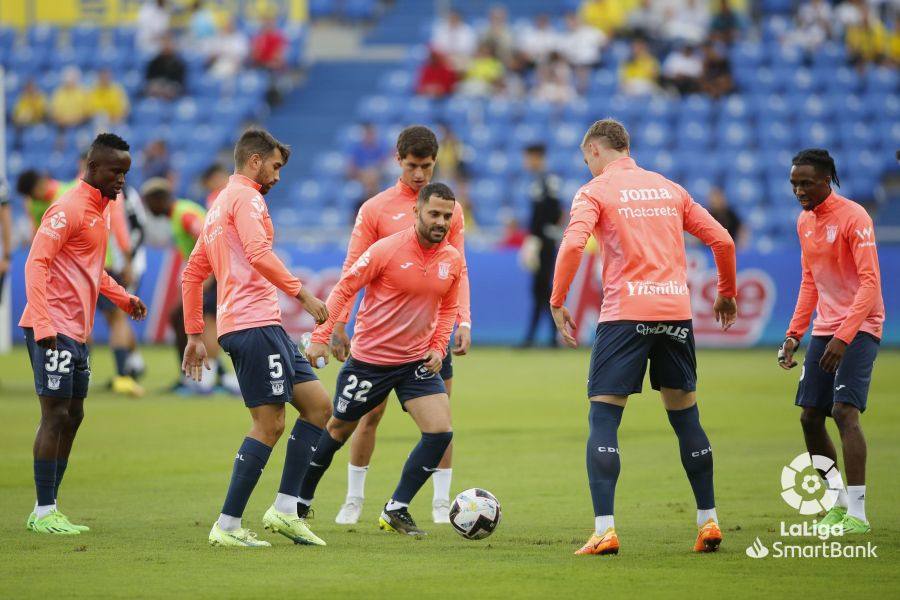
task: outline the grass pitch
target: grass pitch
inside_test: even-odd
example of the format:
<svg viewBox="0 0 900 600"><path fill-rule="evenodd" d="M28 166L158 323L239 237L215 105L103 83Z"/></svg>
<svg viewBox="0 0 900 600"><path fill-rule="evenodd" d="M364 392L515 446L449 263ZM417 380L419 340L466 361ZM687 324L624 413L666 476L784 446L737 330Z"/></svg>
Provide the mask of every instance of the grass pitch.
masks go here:
<svg viewBox="0 0 900 600"><path fill-rule="evenodd" d="M250 423L241 400L222 396L187 400L160 391L174 378L174 360L168 348L146 348L149 394L141 401L116 398L100 389L112 371L109 351L95 347L93 387L60 496L60 508L76 522L89 524L93 531L74 538L54 538L27 532L23 525L33 503L31 444L39 415L26 355L21 347L0 359L0 457L0 595L10 598L301 597L522 597L726 595L733 597L839 595L844 598L895 594L899 588L900 505L898 501L900 352L881 351L863 424L869 444L867 513L875 531L863 539L877 546L878 559L751 559L744 551L757 537L769 548L778 539L782 521L798 524L803 519L780 498L780 469L804 449L796 409L792 404L799 368L788 375L776 367L774 352L705 351L699 355L701 415L715 452L717 505L726 539L717 555L692 554L695 531L693 498L678 457L677 444L657 396L650 390L631 399L620 432L622 471L616 497L616 522L623 548L617 557L572 557L591 531L593 518L584 465L587 416L585 389L587 351L525 352L476 348L472 355L456 361L454 492L480 485L496 494L503 504L503 521L494 536L479 542L465 541L448 527L429 524L432 485L428 483L410 509L432 535L420 541L378 531L377 513L395 485L407 454L418 438L414 425L393 400L380 430L362 522L349 530L332 522L345 491L347 449L341 451L319 489L312 528L329 543L325 548L300 547L262 530L260 518L274 498L283 462L284 440L278 445L245 514L245 523L273 542L274 548L244 551L209 547L205 539L223 501L234 454ZM331 392L337 368L331 364L321 375ZM813 537L787 543L819 544Z"/></svg>

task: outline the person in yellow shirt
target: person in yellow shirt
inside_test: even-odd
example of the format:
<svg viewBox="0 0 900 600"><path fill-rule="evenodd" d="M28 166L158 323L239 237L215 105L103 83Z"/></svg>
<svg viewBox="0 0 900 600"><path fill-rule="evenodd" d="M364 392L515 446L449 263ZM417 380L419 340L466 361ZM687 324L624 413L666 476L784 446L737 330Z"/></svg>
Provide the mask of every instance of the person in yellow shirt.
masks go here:
<svg viewBox="0 0 900 600"><path fill-rule="evenodd" d="M29 80L24 87L13 109L13 121L16 126L24 126L33 125L41 122L46 118L47 105L46 98L33 80Z"/></svg>
<svg viewBox="0 0 900 600"><path fill-rule="evenodd" d="M489 95L495 84L503 79L505 71L503 63L497 57L493 45L488 42L481 42L465 73L465 80L463 84L463 92L472 95Z"/></svg>
<svg viewBox="0 0 900 600"><path fill-rule="evenodd" d="M99 72L97 82L90 93L90 108L92 116L104 118L110 122L117 123L122 121L126 118L129 111L129 103L127 95L121 85L113 81L109 70L104 69Z"/></svg>
<svg viewBox="0 0 900 600"><path fill-rule="evenodd" d="M601 30L610 37L623 28L631 11L637 6L639 0L586 0L581 6L579 13L584 22Z"/></svg>
<svg viewBox="0 0 900 600"><path fill-rule="evenodd" d="M53 122L62 129L76 126L81 124L90 116L90 108L88 95L80 84L81 73L76 67L67 67L64 72L61 85L55 90L51 99L51 114Z"/></svg>
<svg viewBox="0 0 900 600"><path fill-rule="evenodd" d="M635 95L652 93L658 90L659 63L651 53L647 44L642 40L635 40L632 44L632 53L630 59L621 66L620 77L622 89L626 94Z"/></svg>
<svg viewBox="0 0 900 600"><path fill-rule="evenodd" d="M872 14L868 6L862 6L862 16L860 22L847 28L845 40L851 61L861 67L866 63L879 62L884 57L888 39L888 33L884 25L877 16Z"/></svg>

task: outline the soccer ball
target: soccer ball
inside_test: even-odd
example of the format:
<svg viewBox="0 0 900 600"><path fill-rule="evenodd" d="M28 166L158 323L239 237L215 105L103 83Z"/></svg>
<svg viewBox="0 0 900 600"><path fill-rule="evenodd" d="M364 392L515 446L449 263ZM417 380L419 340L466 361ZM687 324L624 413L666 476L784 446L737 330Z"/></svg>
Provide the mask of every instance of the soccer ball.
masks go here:
<svg viewBox="0 0 900 600"><path fill-rule="evenodd" d="M492 534L501 520L501 506L496 497L486 490L478 488L473 488L464 491L457 495L450 509L450 522L454 529L464 538L474 540L486 538Z"/></svg>

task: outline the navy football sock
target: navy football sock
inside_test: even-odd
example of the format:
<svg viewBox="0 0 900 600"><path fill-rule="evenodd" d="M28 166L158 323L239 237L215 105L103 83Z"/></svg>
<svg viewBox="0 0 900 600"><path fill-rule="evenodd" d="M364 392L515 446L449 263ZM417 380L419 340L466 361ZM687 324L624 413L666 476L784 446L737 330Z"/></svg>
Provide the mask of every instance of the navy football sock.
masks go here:
<svg viewBox="0 0 900 600"><path fill-rule="evenodd" d="M410 454L404 466L400 481L391 499L397 502L408 504L437 467L453 437L453 432L443 432L441 433L422 433L420 441Z"/></svg>
<svg viewBox="0 0 900 600"><path fill-rule="evenodd" d="M713 461L712 452L709 440L700 423L698 406L694 406L680 410L667 410L669 420L678 438L682 463L692 487L698 509L703 510L715 508L713 478Z"/></svg>
<svg viewBox="0 0 900 600"><path fill-rule="evenodd" d="M65 471L67 467L68 459L57 459L56 464L55 486L54 491L54 499L58 498L59 490Z"/></svg>
<svg viewBox="0 0 900 600"><path fill-rule="evenodd" d="M224 504L221 512L226 515L237 518L241 517L254 488L271 454L271 448L258 440L246 436L236 456L231 480Z"/></svg>
<svg viewBox="0 0 900 600"><path fill-rule="evenodd" d="M315 447L316 448L309 460L309 465L301 484L300 489L299 497L308 500L314 499L315 491L321 478L329 467L335 454L343 445L343 443L333 439L330 435L327 430L323 430Z"/></svg>
<svg viewBox="0 0 900 600"><path fill-rule="evenodd" d="M113 348L112 350L114 357L116 372L117 376L126 376L126 365L130 350L123 348Z"/></svg>
<svg viewBox="0 0 900 600"><path fill-rule="evenodd" d="M309 466L310 459L323 432L321 428L298 418L287 442L286 456L280 485L279 493L295 497L299 495L300 487Z"/></svg>
<svg viewBox="0 0 900 600"><path fill-rule="evenodd" d="M624 407L597 401L590 403L589 417L590 431L587 447L586 461L590 488L595 516L613 515L615 489L620 470L620 458L617 431L621 421Z"/></svg>
<svg viewBox="0 0 900 600"><path fill-rule="evenodd" d="M57 460L43 460L35 459L33 463L34 477L38 506L44 506L54 505L55 501L56 478L57 464Z"/></svg>

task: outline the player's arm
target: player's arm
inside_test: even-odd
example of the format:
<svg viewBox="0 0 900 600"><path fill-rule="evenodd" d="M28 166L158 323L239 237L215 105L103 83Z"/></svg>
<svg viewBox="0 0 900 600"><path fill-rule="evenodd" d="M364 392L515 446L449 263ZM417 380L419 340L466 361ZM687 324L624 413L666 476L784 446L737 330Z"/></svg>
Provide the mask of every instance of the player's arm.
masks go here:
<svg viewBox="0 0 900 600"><path fill-rule="evenodd" d="M871 218L866 214L860 214L850 221L845 232L856 268L859 285L852 303L846 316L832 338L827 345L819 364L827 372L835 373L847 347L857 334L861 326L877 302L880 295L881 283L874 228Z"/></svg>
<svg viewBox="0 0 900 600"><path fill-rule="evenodd" d="M800 341L807 330L818 300L818 293L812 273L805 256L801 250L802 277L795 309L784 340L778 352L778 363L783 369L788 370L796 366L797 362L793 359L793 355L799 347Z"/></svg>
<svg viewBox="0 0 900 600"><path fill-rule="evenodd" d="M143 320L147 314L147 308L143 302L136 296L130 294L104 270L101 274L99 292L111 301L134 320Z"/></svg>
<svg viewBox="0 0 900 600"><path fill-rule="evenodd" d="M455 278L453 283L443 297L438 312L436 329L425 358L425 367L435 373L440 371L447 347L457 316L460 311L460 297L462 293L462 287L464 262L461 258L461 266L459 275Z"/></svg>
<svg viewBox="0 0 900 600"><path fill-rule="evenodd" d="M685 231L698 238L711 249L718 273L718 294L713 307L716 320L724 330L729 329L736 319L737 310L736 297L736 253L734 240L723 226L702 206L697 203L682 189L684 198L683 226Z"/></svg>
<svg viewBox="0 0 900 600"><path fill-rule="evenodd" d="M567 345L577 347L577 341L574 336L577 325L564 305L569 290L579 268L586 243L600 218L599 204L583 193L578 193L573 201L570 221L564 232L561 244L556 259L551 300L551 312L556 326Z"/></svg>
<svg viewBox="0 0 900 600"><path fill-rule="evenodd" d="M297 298L318 323L323 323L328 316L324 303L304 289L299 279L290 272L274 252L266 234L260 213L253 209L249 195L241 195L234 203L234 223L246 257L251 266L273 285L287 294Z"/></svg>
<svg viewBox="0 0 900 600"><path fill-rule="evenodd" d="M466 355L471 345L471 329L472 325L470 287L467 264L465 254L465 222L461 207L458 211L458 219L454 218L449 234L448 242L459 251L462 262L462 271L458 288L459 297L458 302L458 326L453 351L457 355Z"/></svg>
<svg viewBox="0 0 900 600"><path fill-rule="evenodd" d="M183 358L182 371L189 377L196 381L200 381L203 368L210 369L207 358L207 351L201 337L204 329L203 308L203 284L212 272L212 267L208 257L205 243L201 235L198 239L182 274L182 295L184 327L188 337L188 341Z"/></svg>

